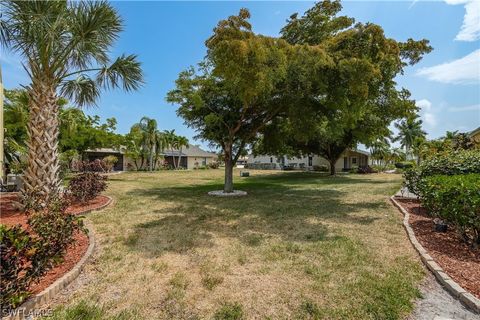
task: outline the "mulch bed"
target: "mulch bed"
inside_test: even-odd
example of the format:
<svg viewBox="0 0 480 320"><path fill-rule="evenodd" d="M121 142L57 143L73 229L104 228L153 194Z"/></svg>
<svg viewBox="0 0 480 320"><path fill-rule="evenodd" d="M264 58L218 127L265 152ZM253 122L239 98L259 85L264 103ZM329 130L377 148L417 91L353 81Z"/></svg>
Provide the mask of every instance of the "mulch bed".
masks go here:
<svg viewBox="0 0 480 320"><path fill-rule="evenodd" d="M68 247L62 263L50 270L42 277L38 283L33 284L30 288L31 294L36 294L42 291L73 268L81 259L85 253L89 245L88 236L82 232L77 232L74 236L75 241ZM20 224L24 229L28 229L27 218L24 212L20 211L15 203L19 197L18 193L2 193L0 196L0 223L10 226ZM85 204L73 204L67 208L67 211L76 214L80 214L85 211L94 209L106 204L110 199L101 195Z"/></svg>
<svg viewBox="0 0 480 320"><path fill-rule="evenodd" d="M475 249L463 242L453 228L449 228L447 232L435 232L434 227L433 218L429 217L425 208L423 208L418 200L402 199L396 199L410 215L409 222L413 229L416 237L423 247L427 250L429 254L444 270L450 277L466 290L470 292L478 298L480 298L480 249Z"/></svg>

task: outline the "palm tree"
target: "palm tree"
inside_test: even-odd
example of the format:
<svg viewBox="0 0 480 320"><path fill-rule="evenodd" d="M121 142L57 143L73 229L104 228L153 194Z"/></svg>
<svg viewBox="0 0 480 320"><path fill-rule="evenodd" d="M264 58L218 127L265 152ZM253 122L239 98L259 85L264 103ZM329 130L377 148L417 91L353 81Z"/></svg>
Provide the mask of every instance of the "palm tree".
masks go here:
<svg viewBox="0 0 480 320"><path fill-rule="evenodd" d="M148 164L149 171L153 171L153 160L155 152L157 145L157 132L158 134L157 124L156 120L147 117L143 117L140 121L139 124L142 131L144 145L147 146L149 159Z"/></svg>
<svg viewBox="0 0 480 320"><path fill-rule="evenodd" d="M3 47L16 53L23 58L23 65L32 83L25 87L29 93L28 164L24 180L24 191L28 197L38 192L48 197L58 192L60 184L59 171L58 137L59 133L59 96L63 96L75 102L77 106L94 105L100 94L102 88L108 89L119 87L126 91L136 90L144 82L140 65L135 55L123 55L112 61L107 55L122 29L122 20L112 6L105 1L79 2L69 1L1 1L0 8L2 14L0 18L0 41Z"/></svg>
<svg viewBox="0 0 480 320"><path fill-rule="evenodd" d="M372 157L377 160L377 164L379 164L387 158L389 152L389 148L390 146L388 141L387 138L380 138L382 139L378 139L372 143L370 147L371 151Z"/></svg>
<svg viewBox="0 0 480 320"><path fill-rule="evenodd" d="M394 141L399 141L402 148L405 148L407 158L414 143L417 138L421 138L426 136L426 132L422 130L422 120L412 117L401 121L400 123L395 123L395 127L400 131Z"/></svg>
<svg viewBox="0 0 480 320"><path fill-rule="evenodd" d="M163 134L164 134L165 143L165 147L168 147L172 152L172 156L173 154L173 149L175 149L177 145L177 135L175 134L175 130L169 130L171 131L165 130ZM173 164L174 168L178 167L176 165L176 163L173 155Z"/></svg>
<svg viewBox="0 0 480 320"><path fill-rule="evenodd" d="M180 163L182 151L183 147L189 148L189 141L186 137L182 136L177 136L175 141L176 147L178 150L178 162L176 167L178 168L180 167Z"/></svg>

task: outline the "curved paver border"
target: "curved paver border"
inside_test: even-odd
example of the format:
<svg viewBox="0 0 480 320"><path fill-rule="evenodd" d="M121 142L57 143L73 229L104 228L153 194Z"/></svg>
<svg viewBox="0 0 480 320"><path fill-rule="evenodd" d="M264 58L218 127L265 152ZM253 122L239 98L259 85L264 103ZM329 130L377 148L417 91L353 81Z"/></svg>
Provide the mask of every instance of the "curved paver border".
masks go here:
<svg viewBox="0 0 480 320"><path fill-rule="evenodd" d="M85 253L78 263L69 271L41 292L32 297L31 297L20 306L11 312L11 316L4 317L1 319L15 320L19 320L23 319L41 306L52 300L54 296L76 279L92 255L95 247L95 237L91 226L87 222L86 227L88 231L89 245ZM106 203L96 208L89 209L76 214L86 214L94 211L98 211L103 209L110 205L113 201L113 198L109 196L104 196L108 198L107 204Z"/></svg>
<svg viewBox="0 0 480 320"><path fill-rule="evenodd" d="M396 201L395 196L391 196L390 198L392 202L404 215L403 224L411 243L420 256L421 260L432 273L442 286L451 294L462 302L462 303L473 311L480 314L480 300L464 289L456 282L451 278L448 275L434 260L428 253L423 246L419 243L409 222L410 214Z"/></svg>

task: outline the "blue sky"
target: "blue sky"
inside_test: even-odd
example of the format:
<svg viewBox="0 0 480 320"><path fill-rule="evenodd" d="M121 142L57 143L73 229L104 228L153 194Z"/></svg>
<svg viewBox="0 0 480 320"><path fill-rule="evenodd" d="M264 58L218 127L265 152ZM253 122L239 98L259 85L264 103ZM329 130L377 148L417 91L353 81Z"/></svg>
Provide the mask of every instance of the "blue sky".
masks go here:
<svg viewBox="0 0 480 320"><path fill-rule="evenodd" d="M172 88L179 72L201 60L205 53L204 41L210 36L212 29L219 20L236 13L243 7L250 9L255 33L276 36L287 19L294 12L302 13L314 3L300 1L292 2L242 2L238 1L220 2L153 2L116 1L111 3L117 8L125 23L125 30L112 51L112 57L124 53L134 53L138 55L145 73L146 85L139 91L132 93L117 91L104 92L96 108L86 109L87 114L99 114L103 119L114 116L118 119L118 132L126 134L132 124L139 121L143 115L157 119L160 129L173 129L191 139L196 134L184 125L182 120L175 115L176 107L165 102L165 95ZM372 22L382 26L387 36L400 40L428 38L435 50L415 66L407 68L405 74L397 79L399 85L408 88L421 108L420 113L429 138L436 138L444 134L446 130L470 131L480 125L480 0L449 0L445 1L344 1L343 13L363 22ZM8 52L0 51L5 88L13 88L21 84L27 84L28 80L19 63L19 59Z"/></svg>

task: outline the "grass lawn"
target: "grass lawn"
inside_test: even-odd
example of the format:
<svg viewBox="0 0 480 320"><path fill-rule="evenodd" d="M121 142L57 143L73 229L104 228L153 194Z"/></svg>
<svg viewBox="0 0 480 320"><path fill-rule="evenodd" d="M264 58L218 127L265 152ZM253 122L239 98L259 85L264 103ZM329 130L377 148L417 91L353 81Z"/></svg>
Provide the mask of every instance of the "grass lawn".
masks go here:
<svg viewBox="0 0 480 320"><path fill-rule="evenodd" d="M316 173L265 171L251 171L252 177L240 179L235 171L236 189L248 191L249 195L243 198L216 198L206 195L207 191L221 189L224 170L199 170L193 171L142 173L127 173L111 177L108 193L116 199L115 206L88 216L94 227L98 244L95 262L87 267L88 283L77 291L65 306L56 310L55 317L61 319L236 319L242 316L247 319L395 319L404 317L411 311L413 300L420 295L416 287L423 276L423 270L402 228L400 215L387 199L400 187L401 176L385 174L340 176L333 178Z"/></svg>

